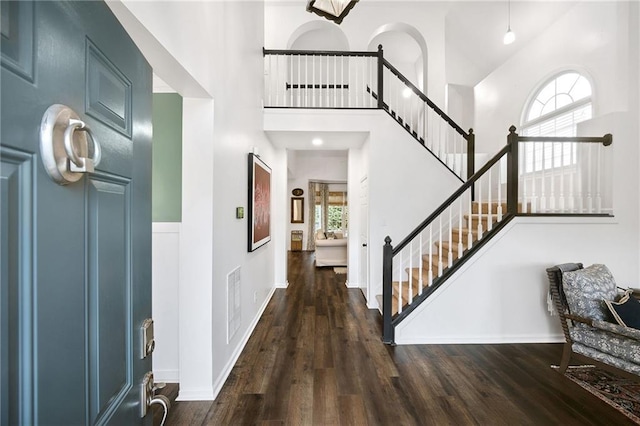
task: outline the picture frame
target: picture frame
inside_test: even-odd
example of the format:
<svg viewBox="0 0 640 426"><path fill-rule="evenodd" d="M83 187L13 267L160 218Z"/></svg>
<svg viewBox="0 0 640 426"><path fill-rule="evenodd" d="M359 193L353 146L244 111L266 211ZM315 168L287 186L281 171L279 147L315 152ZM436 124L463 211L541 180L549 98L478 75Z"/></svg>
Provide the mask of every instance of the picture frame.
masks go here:
<svg viewBox="0 0 640 426"><path fill-rule="evenodd" d="M268 243L271 239L270 229L271 217L271 168L255 154L251 153L248 156L248 251L251 252Z"/></svg>
<svg viewBox="0 0 640 426"><path fill-rule="evenodd" d="M291 197L291 223L304 223L304 197Z"/></svg>

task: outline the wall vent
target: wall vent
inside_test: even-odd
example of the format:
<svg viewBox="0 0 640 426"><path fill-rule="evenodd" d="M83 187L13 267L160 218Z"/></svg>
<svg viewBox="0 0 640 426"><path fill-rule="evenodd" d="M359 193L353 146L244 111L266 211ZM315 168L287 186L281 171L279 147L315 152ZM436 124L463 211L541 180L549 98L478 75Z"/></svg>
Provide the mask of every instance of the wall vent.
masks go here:
<svg viewBox="0 0 640 426"><path fill-rule="evenodd" d="M241 304L240 300L241 294L240 288L241 278L241 270L239 266L227 275L227 325L228 323L227 332L227 344L231 341L237 331L240 327L241 321Z"/></svg>

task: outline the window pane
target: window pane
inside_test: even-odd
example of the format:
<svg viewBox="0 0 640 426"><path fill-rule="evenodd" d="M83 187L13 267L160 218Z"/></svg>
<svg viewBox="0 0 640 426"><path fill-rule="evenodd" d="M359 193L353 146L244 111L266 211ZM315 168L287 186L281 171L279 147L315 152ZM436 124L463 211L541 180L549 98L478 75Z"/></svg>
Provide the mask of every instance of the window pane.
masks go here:
<svg viewBox="0 0 640 426"><path fill-rule="evenodd" d="M592 92L590 84L585 77L580 76L580 77L571 91L570 94L574 101L575 101L591 96Z"/></svg>
<svg viewBox="0 0 640 426"><path fill-rule="evenodd" d="M556 79L556 94L568 94L573 87L580 76L576 73L567 73L560 76Z"/></svg>

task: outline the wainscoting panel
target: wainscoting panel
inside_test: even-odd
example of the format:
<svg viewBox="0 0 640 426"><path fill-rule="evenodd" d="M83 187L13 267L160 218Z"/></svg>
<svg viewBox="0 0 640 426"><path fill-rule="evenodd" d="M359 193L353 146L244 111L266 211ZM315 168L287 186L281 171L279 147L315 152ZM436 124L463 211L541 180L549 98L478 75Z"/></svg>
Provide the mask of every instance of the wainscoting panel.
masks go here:
<svg viewBox="0 0 640 426"><path fill-rule="evenodd" d="M168 382L175 383L179 382L179 357L178 306L179 270L179 249L180 223L154 222L152 230L152 308L154 323L156 346L153 356L153 368L155 380L159 382Z"/></svg>

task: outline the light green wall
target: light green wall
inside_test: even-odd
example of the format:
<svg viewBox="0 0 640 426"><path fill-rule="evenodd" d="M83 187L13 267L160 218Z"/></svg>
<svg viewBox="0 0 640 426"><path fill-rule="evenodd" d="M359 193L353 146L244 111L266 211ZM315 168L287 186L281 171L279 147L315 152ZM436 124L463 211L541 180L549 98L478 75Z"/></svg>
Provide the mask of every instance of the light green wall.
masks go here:
<svg viewBox="0 0 640 426"><path fill-rule="evenodd" d="M152 192L152 221L157 222L181 222L182 146L182 96L173 93L163 94L153 94L153 153Z"/></svg>

